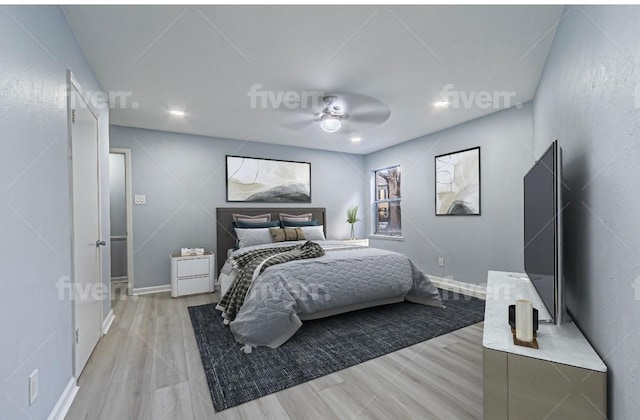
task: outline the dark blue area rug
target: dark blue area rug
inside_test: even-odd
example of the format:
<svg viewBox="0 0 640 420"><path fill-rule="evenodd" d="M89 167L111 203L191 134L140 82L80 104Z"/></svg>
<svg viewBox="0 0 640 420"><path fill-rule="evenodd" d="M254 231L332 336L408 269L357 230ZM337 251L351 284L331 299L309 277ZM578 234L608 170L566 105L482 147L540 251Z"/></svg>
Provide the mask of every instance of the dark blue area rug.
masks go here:
<svg viewBox="0 0 640 420"><path fill-rule="evenodd" d="M241 351L241 345L236 343L228 327L224 326L219 311L215 310L215 303L188 308L215 410L220 411L343 369L386 354L482 321L484 314L484 301L444 291L442 295L446 308L435 308L406 302L366 309L317 320L303 322L303 326L291 339L277 349L258 347L249 355Z"/></svg>

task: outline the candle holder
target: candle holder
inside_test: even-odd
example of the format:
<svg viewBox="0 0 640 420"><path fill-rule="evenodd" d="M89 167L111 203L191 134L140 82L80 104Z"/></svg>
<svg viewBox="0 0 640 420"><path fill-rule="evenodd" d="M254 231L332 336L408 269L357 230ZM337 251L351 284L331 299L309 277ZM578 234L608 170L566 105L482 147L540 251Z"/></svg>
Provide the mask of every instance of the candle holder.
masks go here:
<svg viewBox="0 0 640 420"><path fill-rule="evenodd" d="M533 308L533 337L534 337L532 342L525 342L521 341L516 338L516 304L508 306L508 319L512 334L515 345L538 349L538 343L536 338L539 325L539 313L537 309Z"/></svg>

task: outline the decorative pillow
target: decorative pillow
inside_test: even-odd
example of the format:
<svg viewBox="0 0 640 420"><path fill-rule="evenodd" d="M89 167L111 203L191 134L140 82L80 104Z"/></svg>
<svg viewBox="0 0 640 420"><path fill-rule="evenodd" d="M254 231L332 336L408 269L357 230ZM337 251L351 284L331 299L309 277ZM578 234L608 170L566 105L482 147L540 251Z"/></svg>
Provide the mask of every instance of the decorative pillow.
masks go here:
<svg viewBox="0 0 640 420"><path fill-rule="evenodd" d="M311 221L313 216L312 213L309 213L297 215L288 214L280 213L278 218L282 221Z"/></svg>
<svg viewBox="0 0 640 420"><path fill-rule="evenodd" d="M283 220L282 223L283 227L293 227L312 226L317 226L318 224L318 220L302 221L293 221L293 219L286 219L288 220Z"/></svg>
<svg viewBox="0 0 640 420"><path fill-rule="evenodd" d="M270 228L269 230L272 238L274 242L293 241L302 240L306 239L302 229L298 227L299 228Z"/></svg>
<svg viewBox="0 0 640 420"><path fill-rule="evenodd" d="M322 225L317 226L304 226L299 228L303 232L306 239L312 241L326 240L324 233L324 229Z"/></svg>
<svg viewBox="0 0 640 420"><path fill-rule="evenodd" d="M235 230L238 241L238 248L244 248L250 246L272 243L272 238L268 228L258 228L248 229L236 228Z"/></svg>
<svg viewBox="0 0 640 420"><path fill-rule="evenodd" d="M244 219L240 219L236 222L232 222L233 227L235 228L252 229L261 228L280 227L280 221L254 222L252 218L251 221Z"/></svg>
<svg viewBox="0 0 640 420"><path fill-rule="evenodd" d="M262 222L270 222L271 220L271 214L267 213L268 214L254 215L256 216L237 214L232 214L232 218L234 222L239 222L237 221L241 220L245 222L254 222L258 223Z"/></svg>

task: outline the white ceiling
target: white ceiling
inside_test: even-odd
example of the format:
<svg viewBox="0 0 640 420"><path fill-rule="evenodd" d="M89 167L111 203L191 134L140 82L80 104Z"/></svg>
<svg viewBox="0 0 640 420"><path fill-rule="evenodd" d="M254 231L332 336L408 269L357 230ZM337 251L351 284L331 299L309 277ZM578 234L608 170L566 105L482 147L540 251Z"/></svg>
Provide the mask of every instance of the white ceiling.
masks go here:
<svg viewBox="0 0 640 420"><path fill-rule="evenodd" d="M562 12L562 6L155 6L65 6L65 12L103 88L107 91L132 92L126 108L111 110L111 123L119 125L364 154L468 121L504 108L504 103L495 94L515 95L508 105L530 101L533 97ZM344 126L362 137L361 143L352 143L343 131L333 134L324 133L316 124L298 132L282 127L278 115L284 108L273 109L274 101L256 99L252 108L249 93L254 84L275 95L291 91L299 94L344 92L376 98L390 109L391 115L383 124L368 126ZM452 91L463 91L457 107L434 108L433 104L441 99L443 86L453 84ZM466 107L463 100L488 91L499 104L485 106L485 96ZM183 118L169 115L168 109L183 109L187 115Z"/></svg>

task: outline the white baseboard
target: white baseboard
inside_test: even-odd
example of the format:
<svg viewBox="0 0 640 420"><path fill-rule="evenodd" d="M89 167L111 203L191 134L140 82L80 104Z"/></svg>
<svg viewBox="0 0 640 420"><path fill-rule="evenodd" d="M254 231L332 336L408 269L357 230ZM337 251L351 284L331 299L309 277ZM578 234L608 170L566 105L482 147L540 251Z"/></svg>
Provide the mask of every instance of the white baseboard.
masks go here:
<svg viewBox="0 0 640 420"><path fill-rule="evenodd" d="M449 278L444 278L432 275L428 275L428 277L436 287L446 290L463 294L481 299L486 300L486 284L484 283L475 284L457 281Z"/></svg>
<svg viewBox="0 0 640 420"><path fill-rule="evenodd" d="M134 288L133 290L133 294L134 296L141 295L157 293L166 292L170 292L171 290L171 285L169 284L170 285L154 286L150 287Z"/></svg>
<svg viewBox="0 0 640 420"><path fill-rule="evenodd" d="M110 310L106 318L104 319L102 327L102 334L105 335L107 334L115 318L115 316L113 312L113 310Z"/></svg>
<svg viewBox="0 0 640 420"><path fill-rule="evenodd" d="M50 420L63 420L68 412L74 400L79 389L76 382L76 379L72 377L65 388L53 409L47 419Z"/></svg>

